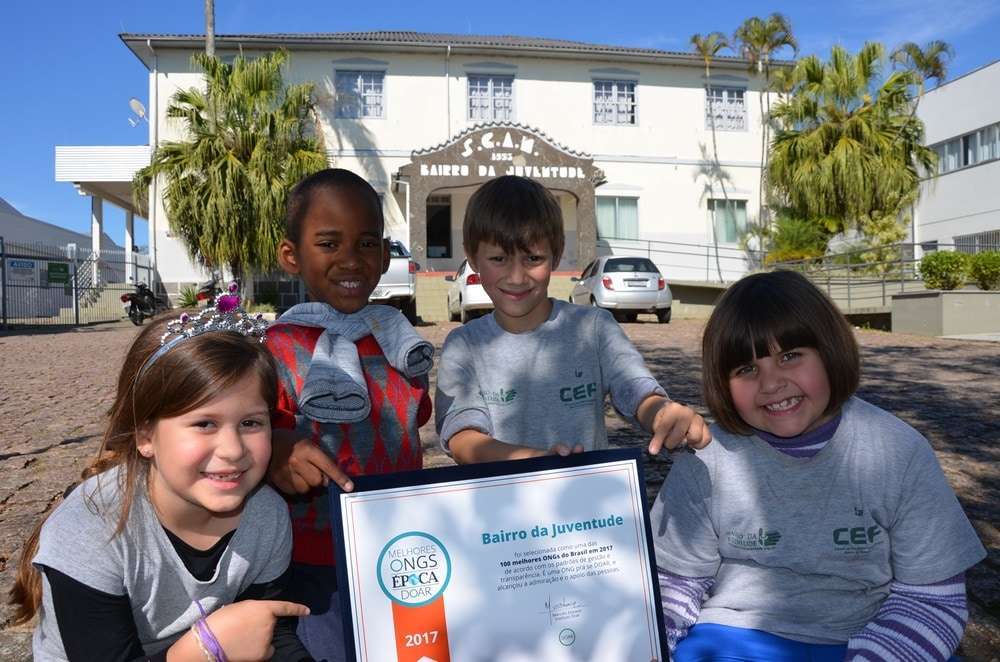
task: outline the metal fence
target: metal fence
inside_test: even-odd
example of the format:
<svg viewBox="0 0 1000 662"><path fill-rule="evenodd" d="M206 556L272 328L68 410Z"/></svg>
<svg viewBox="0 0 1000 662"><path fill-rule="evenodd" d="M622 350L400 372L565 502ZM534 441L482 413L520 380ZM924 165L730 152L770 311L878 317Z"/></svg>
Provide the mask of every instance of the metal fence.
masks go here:
<svg viewBox="0 0 1000 662"><path fill-rule="evenodd" d="M873 249L861 249L809 259L769 264L769 268L795 270L807 276L835 302L844 311L880 310L891 306L893 294L926 290L919 272L920 257L929 251L927 245L903 243ZM953 250L955 246L948 244L935 244L935 250Z"/></svg>
<svg viewBox="0 0 1000 662"><path fill-rule="evenodd" d="M646 257L655 263L666 280L722 282L729 282L737 280L749 272L760 267L763 256L757 252L739 248L707 244L611 238L602 238L597 241L596 250L598 256L610 255L621 256Z"/></svg>
<svg viewBox="0 0 1000 662"><path fill-rule="evenodd" d="M0 328L24 326L77 325L118 320L124 316L120 298L123 293L134 292L136 282L151 283L153 275L148 255L134 253L127 262L124 250L105 250L95 253L72 244L62 246L37 242L21 242L7 241L0 237Z"/></svg>

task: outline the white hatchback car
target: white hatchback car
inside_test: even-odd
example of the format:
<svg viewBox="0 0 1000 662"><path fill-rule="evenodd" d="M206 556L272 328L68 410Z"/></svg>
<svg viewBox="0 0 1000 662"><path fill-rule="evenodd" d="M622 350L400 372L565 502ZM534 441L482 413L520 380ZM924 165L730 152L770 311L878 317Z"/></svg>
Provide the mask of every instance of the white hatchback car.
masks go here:
<svg viewBox="0 0 1000 662"><path fill-rule="evenodd" d="M572 278L574 285L570 298L571 302L584 305L591 305L611 310L619 321L634 322L639 312L655 313L660 323L669 323L671 316L672 294L663 277L654 263L647 258L631 257L603 256L589 264L578 277Z"/></svg>
<svg viewBox="0 0 1000 662"><path fill-rule="evenodd" d="M472 270L467 261L463 260L456 274L444 277L451 284L447 293L447 303L449 318L453 321L467 322L474 311L490 311L494 306L481 284L479 274Z"/></svg>

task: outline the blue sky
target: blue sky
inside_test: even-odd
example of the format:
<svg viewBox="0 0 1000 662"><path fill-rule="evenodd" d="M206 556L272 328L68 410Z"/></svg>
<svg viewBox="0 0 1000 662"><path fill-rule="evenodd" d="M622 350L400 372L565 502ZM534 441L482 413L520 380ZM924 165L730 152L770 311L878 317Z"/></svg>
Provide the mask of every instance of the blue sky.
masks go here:
<svg viewBox="0 0 1000 662"><path fill-rule="evenodd" d="M505 0L500 2L387 1L375 3L302 0L216 0L216 33L321 32L387 29L482 34L514 34L687 51L690 34L718 30L729 34L745 17L780 11L790 18L803 53L825 54L837 42L853 49L868 39L880 40L890 48L907 39L920 43L943 38L957 49L949 77L955 77L1000 58L1000 0L840 0L834 3L737 0L707 2L649 1L625 3L583 0L573 2ZM0 196L28 215L79 231L89 233L89 199L79 196L71 184L54 182L54 145L122 145L146 143L146 126L130 127L128 99L133 96L147 102L148 72L117 38L119 32L200 33L204 30L203 0L163 0L156 2L113 0L52 0L48 2L17 0L4 4L0 59L8 64L0 69ZM109 205L105 212L105 228L117 242L123 241L123 213ZM137 223L137 241L146 242L145 223Z"/></svg>

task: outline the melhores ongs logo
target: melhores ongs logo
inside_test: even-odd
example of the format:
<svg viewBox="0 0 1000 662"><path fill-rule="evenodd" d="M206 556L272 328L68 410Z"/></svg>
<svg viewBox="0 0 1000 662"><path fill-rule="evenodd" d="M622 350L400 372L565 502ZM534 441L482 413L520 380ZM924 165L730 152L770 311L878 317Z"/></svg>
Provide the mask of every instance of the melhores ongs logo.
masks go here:
<svg viewBox="0 0 1000 662"><path fill-rule="evenodd" d="M450 580L451 562L447 550L437 538L427 533L413 531L397 535L384 546L378 560L377 570L380 587L390 600L406 606L417 606L429 603L442 594Z"/></svg>

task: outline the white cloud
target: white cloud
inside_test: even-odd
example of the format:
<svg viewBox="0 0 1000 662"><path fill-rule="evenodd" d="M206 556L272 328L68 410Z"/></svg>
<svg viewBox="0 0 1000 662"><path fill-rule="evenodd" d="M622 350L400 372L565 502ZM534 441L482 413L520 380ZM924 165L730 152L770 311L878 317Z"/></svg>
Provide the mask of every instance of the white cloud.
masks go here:
<svg viewBox="0 0 1000 662"><path fill-rule="evenodd" d="M961 36L983 23L1000 14L1000 4L994 0L951 0L947 3L936 0L851 0L852 13L863 19L864 29L871 31L864 38L877 40L892 48L905 41L912 41L921 44L937 39L949 41Z"/></svg>

